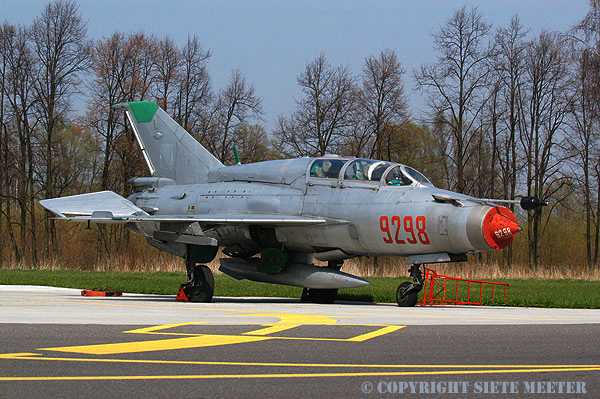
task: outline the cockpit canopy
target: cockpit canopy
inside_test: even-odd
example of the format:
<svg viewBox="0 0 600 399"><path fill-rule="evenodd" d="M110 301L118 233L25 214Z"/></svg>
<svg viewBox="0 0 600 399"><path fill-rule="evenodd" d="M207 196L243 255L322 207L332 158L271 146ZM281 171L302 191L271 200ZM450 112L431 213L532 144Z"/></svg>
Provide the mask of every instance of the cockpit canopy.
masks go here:
<svg viewBox="0 0 600 399"><path fill-rule="evenodd" d="M432 185L430 181L422 174L413 168L408 166L390 162L368 159L356 158L333 158L326 157L315 159L311 165L309 175L310 179L339 180L346 182L356 182L392 186L428 185Z"/></svg>
<svg viewBox="0 0 600 399"><path fill-rule="evenodd" d="M344 180L354 180L372 182L380 182L383 173L393 164L386 162L367 159L356 159L350 163L348 167L345 169Z"/></svg>
<svg viewBox="0 0 600 399"><path fill-rule="evenodd" d="M326 158L324 159L316 159L313 163L310 170L310 177L316 178L335 179L337 180L339 173L341 169L348 160L346 159L336 159Z"/></svg>

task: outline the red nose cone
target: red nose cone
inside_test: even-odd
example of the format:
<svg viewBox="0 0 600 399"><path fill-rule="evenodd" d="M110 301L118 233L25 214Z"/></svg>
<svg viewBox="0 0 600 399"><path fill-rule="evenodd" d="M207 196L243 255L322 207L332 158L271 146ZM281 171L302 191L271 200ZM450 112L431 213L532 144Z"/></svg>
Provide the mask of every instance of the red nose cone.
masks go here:
<svg viewBox="0 0 600 399"><path fill-rule="evenodd" d="M521 229L518 224L514 215L508 208L498 206L491 209L484 218L482 232L487 243L493 248L497 250L505 248L513 241L514 237Z"/></svg>

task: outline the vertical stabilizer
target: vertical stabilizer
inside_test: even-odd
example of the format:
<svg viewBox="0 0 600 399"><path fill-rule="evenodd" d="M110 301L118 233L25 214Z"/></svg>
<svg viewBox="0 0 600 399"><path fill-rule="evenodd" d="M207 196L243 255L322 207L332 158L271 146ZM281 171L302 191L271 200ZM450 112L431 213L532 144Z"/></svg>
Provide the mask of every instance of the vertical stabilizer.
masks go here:
<svg viewBox="0 0 600 399"><path fill-rule="evenodd" d="M178 124L154 102L141 101L124 103L113 105L114 109L125 111L129 120L150 170L152 176L169 178L174 180L177 184L190 184L207 182L208 170L223 166L221 162L209 152L193 137Z"/></svg>

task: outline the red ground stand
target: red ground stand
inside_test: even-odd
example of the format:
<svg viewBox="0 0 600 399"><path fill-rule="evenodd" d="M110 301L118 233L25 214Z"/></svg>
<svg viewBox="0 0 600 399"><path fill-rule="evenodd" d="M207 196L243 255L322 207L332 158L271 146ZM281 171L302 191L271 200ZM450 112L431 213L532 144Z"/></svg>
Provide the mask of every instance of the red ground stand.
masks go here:
<svg viewBox="0 0 600 399"><path fill-rule="evenodd" d="M496 288L503 289L503 299L506 300L506 294L509 283L504 283L476 280L464 279L447 276L439 274L434 270L426 268L425 280L423 288L424 294L423 300L417 304L422 306L427 305L482 305L483 296L485 287L486 293L491 287L491 298L493 301ZM474 286L473 294L471 290ZM479 295L477 297L477 291L479 291ZM476 298L472 299L472 295Z"/></svg>
<svg viewBox="0 0 600 399"><path fill-rule="evenodd" d="M103 291L83 290L81 292L81 296L120 296L122 295L122 291L109 291L111 290Z"/></svg>

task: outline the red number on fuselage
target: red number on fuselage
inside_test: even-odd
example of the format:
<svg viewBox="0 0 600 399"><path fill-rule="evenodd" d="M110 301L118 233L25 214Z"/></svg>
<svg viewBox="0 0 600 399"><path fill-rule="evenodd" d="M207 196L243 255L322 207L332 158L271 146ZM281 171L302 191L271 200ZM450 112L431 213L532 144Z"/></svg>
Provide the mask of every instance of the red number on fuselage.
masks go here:
<svg viewBox="0 0 600 399"><path fill-rule="evenodd" d="M395 240L397 244L405 244L405 241L401 239L398 238L398 235L401 229L401 217L399 216L393 216L391 220L392 226L396 225Z"/></svg>
<svg viewBox="0 0 600 399"><path fill-rule="evenodd" d="M425 216L417 216L414 222L412 216L405 216L403 222L401 216L392 216L390 229L390 220L388 216L380 216L380 229L385 235L383 238L384 242L388 244L396 243L401 245L407 242L410 244L416 244L419 242L424 245L429 245L430 241L426 231L426 220ZM410 237L406 238L406 241L400 238L399 235L402 228L405 232L410 234ZM395 232L392 239L392 229L395 228ZM417 231L415 235L415 226Z"/></svg>
<svg viewBox="0 0 600 399"><path fill-rule="evenodd" d="M393 243L393 239L392 239L389 227L389 220L387 216L381 216L380 219L380 227L381 231L387 234L387 237L383 237L384 241L389 244Z"/></svg>
<svg viewBox="0 0 600 399"><path fill-rule="evenodd" d="M414 231L413 225L413 221L412 217L405 217L404 220L404 228L406 232L411 234L411 238L407 238L408 243L412 244L416 244L417 240Z"/></svg>
<svg viewBox="0 0 600 399"><path fill-rule="evenodd" d="M426 228L426 218L423 216L418 216L416 219L416 225L418 233L419 241L420 239L421 243L426 245L430 244L430 242L427 234L425 230Z"/></svg>

